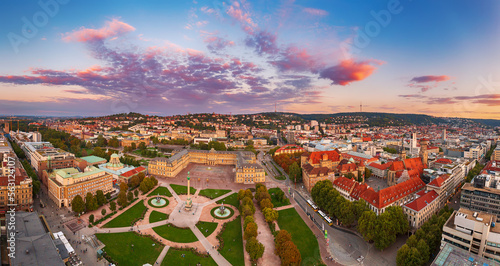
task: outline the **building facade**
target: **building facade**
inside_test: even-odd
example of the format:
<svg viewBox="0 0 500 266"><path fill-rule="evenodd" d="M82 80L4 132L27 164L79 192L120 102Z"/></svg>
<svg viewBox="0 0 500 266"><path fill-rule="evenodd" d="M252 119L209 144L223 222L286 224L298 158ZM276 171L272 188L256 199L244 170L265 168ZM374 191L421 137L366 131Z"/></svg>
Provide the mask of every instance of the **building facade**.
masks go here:
<svg viewBox="0 0 500 266"><path fill-rule="evenodd" d="M469 209L473 211L480 211L492 214L500 218L500 176L495 179L495 176L485 175L480 175L475 177L472 183L465 183L462 188L460 203L460 207Z"/></svg>
<svg viewBox="0 0 500 266"><path fill-rule="evenodd" d="M423 191L416 193L417 198L409 203L403 205L403 210L407 217L413 232L419 228L436 213L439 211L439 199L439 195L433 190L427 192Z"/></svg>
<svg viewBox="0 0 500 266"><path fill-rule="evenodd" d="M480 256L500 262L500 227L495 224L497 217L494 215L481 212L476 212L461 208L453 213L443 227L443 230L441 244L441 249L447 243Z"/></svg>
<svg viewBox="0 0 500 266"><path fill-rule="evenodd" d="M259 182L265 182L265 171L256 161L255 154L248 151L216 151L213 149L209 151L203 150L185 150L177 152L169 158L160 158L150 161L148 168L148 173L152 175L163 177L175 177L190 163L195 163L209 165L236 165L234 182L251 184Z"/></svg>
<svg viewBox="0 0 500 266"><path fill-rule="evenodd" d="M75 168L66 168L53 171L48 178L48 193L51 200L59 207L71 207L71 202L76 195L80 195L84 199L86 195L89 192L95 195L98 190L102 190L105 194L113 191L113 186L112 188L113 180L112 175L104 171L93 166L88 166L82 171Z"/></svg>

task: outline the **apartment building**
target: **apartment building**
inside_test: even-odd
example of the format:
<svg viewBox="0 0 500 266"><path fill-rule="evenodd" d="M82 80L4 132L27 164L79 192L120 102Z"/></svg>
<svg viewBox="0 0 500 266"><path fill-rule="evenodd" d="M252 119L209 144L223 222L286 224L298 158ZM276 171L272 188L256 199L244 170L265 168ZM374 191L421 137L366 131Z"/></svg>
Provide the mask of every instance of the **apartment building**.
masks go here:
<svg viewBox="0 0 500 266"><path fill-rule="evenodd" d="M460 205L462 208L466 208L475 211L480 211L489 213L500 217L500 175L491 175L483 174L477 176L473 179L471 183L467 183L463 185L461 194Z"/></svg>
<svg viewBox="0 0 500 266"><path fill-rule="evenodd" d="M438 177L433 177L432 181L427 184L427 190L435 190L439 195L439 204L438 208L442 208L453 194L460 184L464 181L465 175L465 164L456 162L455 163L446 165L440 168L440 170L434 173Z"/></svg>
<svg viewBox="0 0 500 266"><path fill-rule="evenodd" d="M37 173L41 173L40 166L44 161L55 161L67 159L72 159L75 157L74 154L70 153L58 148L54 148L50 142L25 142L20 145L32 167Z"/></svg>
<svg viewBox="0 0 500 266"><path fill-rule="evenodd" d="M459 210L454 212L443 226L443 230L441 244L441 249L447 243L485 258L500 262L500 227L495 224L497 219L496 215L480 212L475 212L461 207Z"/></svg>
<svg viewBox="0 0 500 266"><path fill-rule="evenodd" d="M15 204L15 209L18 210L28 211L32 209L33 201L32 179L28 177L24 171L19 168L15 168L14 172L9 178L9 175L4 175L0 174L0 215L5 214L10 208L9 204ZM8 168L6 162L2 161L2 168ZM14 184L14 189L12 189L12 184Z"/></svg>
<svg viewBox="0 0 500 266"><path fill-rule="evenodd" d="M500 161L500 145L497 145L497 146L493 152L491 158L492 161Z"/></svg>
<svg viewBox="0 0 500 266"><path fill-rule="evenodd" d="M67 168L56 170L49 174L48 181L48 188L49 196L56 205L60 207L70 207L72 199L77 195L84 197L89 192L95 195L98 189L106 193L114 191L112 186L113 182L112 175L104 171L93 166L88 166L82 171L76 168Z"/></svg>
<svg viewBox="0 0 500 266"><path fill-rule="evenodd" d="M403 206L403 210L407 217L411 227L414 232L428 220L432 217L432 215L439 211L439 195L433 190L430 191L421 191L416 194L417 198L414 200L404 205Z"/></svg>

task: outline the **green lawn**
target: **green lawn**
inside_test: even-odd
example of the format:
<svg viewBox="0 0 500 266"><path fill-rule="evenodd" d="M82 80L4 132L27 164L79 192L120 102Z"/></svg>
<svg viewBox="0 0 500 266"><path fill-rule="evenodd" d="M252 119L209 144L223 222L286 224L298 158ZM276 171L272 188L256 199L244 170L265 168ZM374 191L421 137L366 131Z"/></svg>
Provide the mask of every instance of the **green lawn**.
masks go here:
<svg viewBox="0 0 500 266"><path fill-rule="evenodd" d="M274 179L281 180L286 180L286 177L283 175L279 175L274 177L276 178Z"/></svg>
<svg viewBox="0 0 500 266"><path fill-rule="evenodd" d="M163 195L168 197L172 197L172 195L168 189L168 188L160 186L160 187L157 188L149 194L148 193L148 197L153 196L159 195Z"/></svg>
<svg viewBox="0 0 500 266"><path fill-rule="evenodd" d="M228 261L230 263L233 265L241 266L245 265L244 260L244 252L243 245L242 228L241 219L242 218L238 217L232 221L227 223L225 228L221 235L224 243L224 245L220 252Z"/></svg>
<svg viewBox="0 0 500 266"><path fill-rule="evenodd" d="M162 262L161 266L180 265L197 265L198 263L204 266L206 265L211 266L211 265L218 266L215 262L210 256L204 257L195 253L190 250L182 250L176 249L171 247L168 251ZM182 257L183 253L186 256Z"/></svg>
<svg viewBox="0 0 500 266"><path fill-rule="evenodd" d="M202 232L205 237L207 237L213 233L216 230L218 223L208 222L199 221L196 225L197 228Z"/></svg>
<svg viewBox="0 0 500 266"><path fill-rule="evenodd" d="M144 204L142 200L136 204L115 218L107 223L102 227L106 228L127 227L131 226L132 221L136 220L136 219L141 217L144 212L147 208Z"/></svg>
<svg viewBox="0 0 500 266"><path fill-rule="evenodd" d="M169 224L165 225L159 226L158 227L154 227L153 230L159 235L166 239L174 242L183 243L189 243L198 241L197 237L194 234L189 228L179 228L172 226Z"/></svg>
<svg viewBox="0 0 500 266"><path fill-rule="evenodd" d="M149 223L152 223L160 221L164 221L164 220L168 219L169 215L161 212L156 211L152 211L149 218Z"/></svg>
<svg viewBox="0 0 500 266"><path fill-rule="evenodd" d="M205 190L201 190L199 193L200 196L204 196L211 199L214 199L225 194L230 192L232 190L214 189L203 189Z"/></svg>
<svg viewBox="0 0 500 266"><path fill-rule="evenodd" d="M141 236L134 232L125 232L123 233L97 234L95 235L100 241L106 245L104 251L121 266L126 265L142 265L148 263L153 265L161 252L164 246L154 241L148 237Z"/></svg>
<svg viewBox="0 0 500 266"><path fill-rule="evenodd" d="M290 204L289 200L285 202L280 202L276 197L274 193L275 193L280 190L282 191L281 188L272 188L268 190L269 194L271 195L271 199L273 204L275 208L283 206L290 205Z"/></svg>
<svg viewBox="0 0 500 266"><path fill-rule="evenodd" d="M187 195L187 186L171 184L171 188L179 195ZM191 195L195 194L196 190L195 188L191 187L190 186L190 191Z"/></svg>
<svg viewBox="0 0 500 266"><path fill-rule="evenodd" d="M303 220L294 208L291 208L279 211L279 215L278 222L279 228L287 231L291 234L293 243L294 242L299 249L302 259L303 265L320 265L322 262L320 255L318 242L315 236L311 230Z"/></svg>
<svg viewBox="0 0 500 266"><path fill-rule="evenodd" d="M240 203L237 197L238 197L238 193L234 193L230 195L221 200L217 201L217 204L221 204L222 203L231 205L237 207L235 208L239 208L239 203Z"/></svg>

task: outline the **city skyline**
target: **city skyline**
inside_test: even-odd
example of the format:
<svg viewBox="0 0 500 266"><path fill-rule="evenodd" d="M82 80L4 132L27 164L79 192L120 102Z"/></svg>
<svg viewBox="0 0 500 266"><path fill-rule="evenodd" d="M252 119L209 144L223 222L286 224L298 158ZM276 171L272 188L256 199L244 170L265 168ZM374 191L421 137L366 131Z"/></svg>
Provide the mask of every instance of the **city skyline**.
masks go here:
<svg viewBox="0 0 500 266"><path fill-rule="evenodd" d="M25 4L9 1L0 5L10 12L2 18L2 36L0 55L4 63L0 68L0 114L31 115L95 116L126 112L135 112L152 115L170 115L190 113L231 113L235 114L273 112L276 104L278 112L311 113L358 112L362 102L364 112L417 113L441 117L500 118L500 70L498 66L500 37L498 13L500 4L494 1L483 1L479 4L468 1L389 1L385 3L308 1L285 1L274 3L262 1L197 1L178 3L145 3L53 1Z"/></svg>

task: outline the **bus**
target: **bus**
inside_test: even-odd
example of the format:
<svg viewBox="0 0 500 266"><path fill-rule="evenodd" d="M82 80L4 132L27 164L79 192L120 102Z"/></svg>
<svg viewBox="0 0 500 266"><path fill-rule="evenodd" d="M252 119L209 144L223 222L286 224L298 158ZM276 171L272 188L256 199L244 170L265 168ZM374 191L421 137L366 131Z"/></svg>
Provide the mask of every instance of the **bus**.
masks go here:
<svg viewBox="0 0 500 266"><path fill-rule="evenodd" d="M316 212L318 211L318 207L310 200L307 200L307 204Z"/></svg>
<svg viewBox="0 0 500 266"><path fill-rule="evenodd" d="M333 224L333 222L331 218L325 215L324 217L323 217L325 221L326 221L329 226L332 226Z"/></svg>

